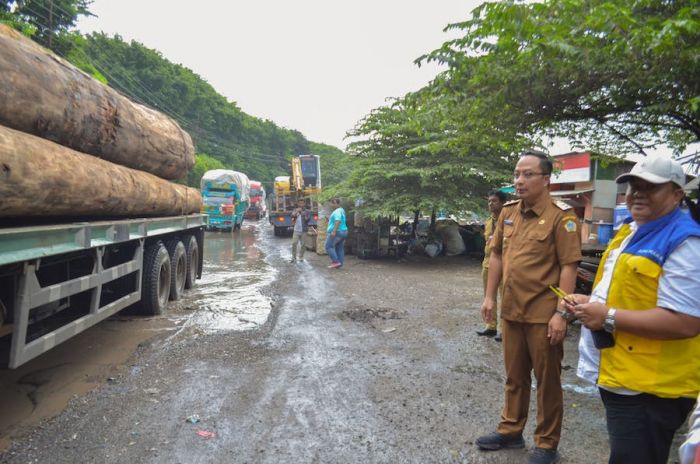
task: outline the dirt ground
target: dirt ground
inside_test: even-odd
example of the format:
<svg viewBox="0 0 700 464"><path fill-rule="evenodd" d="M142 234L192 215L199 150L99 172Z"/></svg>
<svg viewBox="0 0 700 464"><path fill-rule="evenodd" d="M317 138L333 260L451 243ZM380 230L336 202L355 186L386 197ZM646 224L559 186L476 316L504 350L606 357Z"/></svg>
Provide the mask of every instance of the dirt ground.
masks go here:
<svg viewBox="0 0 700 464"><path fill-rule="evenodd" d="M343 270L327 270L328 258L307 252L305 263L289 263L289 239L275 238L265 225L242 231L250 236L231 255L243 254L251 267L261 259L274 271L275 278L259 289L258 299L268 300L272 308L264 322L249 327L210 332L202 330L153 330L146 340L140 338L127 362L116 361L93 372L91 387L76 392L60 414L23 428L0 456L0 462L14 463L135 462L164 463L256 462L365 463L523 463L532 445L535 413L534 395L526 434L527 449L481 453L472 442L480 435L492 431L497 424L503 397L503 376L501 344L474 334L480 326L478 309L482 296L479 263L465 257L362 260L349 256ZM594 388L578 382L575 375L577 330L571 330L566 339L563 377L565 414L560 450L565 463L600 463L608 461L604 411ZM197 311L202 298L185 301L176 311ZM110 349L95 342L97 352Z"/></svg>

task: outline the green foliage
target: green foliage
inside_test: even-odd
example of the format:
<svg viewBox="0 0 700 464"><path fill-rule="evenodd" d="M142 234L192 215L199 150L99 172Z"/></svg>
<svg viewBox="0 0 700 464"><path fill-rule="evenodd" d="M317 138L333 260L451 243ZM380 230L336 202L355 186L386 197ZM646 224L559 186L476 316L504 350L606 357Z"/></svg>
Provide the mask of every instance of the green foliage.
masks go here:
<svg viewBox="0 0 700 464"><path fill-rule="evenodd" d="M327 156L343 158L342 152L327 145L312 144L298 131L281 128L271 121L258 119L242 112L235 102L230 102L199 76L185 67L169 62L159 53L136 42L126 43L119 36L109 37L103 34L93 34L87 37L83 53L87 62L92 63L107 79L112 86L134 99L165 113L174 118L193 138L198 150L221 162L224 168L245 172L251 179L262 181L270 191L275 176L290 174L289 159L293 156L310 153L321 155L322 161ZM197 186L200 181L189 175L188 185ZM324 152L313 153L312 145ZM323 172L324 180L333 178Z"/></svg>
<svg viewBox="0 0 700 464"><path fill-rule="evenodd" d="M211 160L217 161L216 167L236 170L246 173L251 179L260 180L271 190L274 176L290 174L289 158L296 155L312 153L312 147L321 151L322 163L329 166L329 175L324 175L324 183L329 184L336 177L333 172L343 166L345 157L341 151L327 145L313 144L298 131L281 128L271 121L258 119L242 112L235 102L230 102L199 76L183 66L171 63L157 51L148 48L137 42L126 43L118 36L112 37L97 33L85 37L71 30L79 15L89 15L90 0L28 0L19 3L0 0L0 19L30 35L84 71L135 100L169 115L190 133L199 153L208 153L197 158L199 164L214 165ZM199 186L199 179L193 171L183 181L192 186Z"/></svg>
<svg viewBox="0 0 700 464"><path fill-rule="evenodd" d="M442 209L455 212L467 209L478 209L487 190L505 183L512 167L512 150L520 140L515 136L509 152L502 150L503 146L498 141L498 131L458 126L449 116L460 103L439 92L442 82L438 79L430 86L375 110L362 121L349 135L358 139L350 145L350 153L356 158L355 167L348 180L327 193L332 195L363 200L363 212L370 216L383 216L417 210L428 211Z"/></svg>
<svg viewBox="0 0 700 464"><path fill-rule="evenodd" d="M5 2L5 4L16 3L15 15L35 28L36 32L33 38L40 44L58 52L68 53L71 44L70 40L60 40L60 33L67 32L75 26L79 16L92 16L88 9L93 0L23 0L15 2Z"/></svg>
<svg viewBox="0 0 700 464"><path fill-rule="evenodd" d="M271 190L274 176L289 174L289 160L292 156L311 153L316 149L322 160L324 184L328 185L347 175L347 157L335 147L309 142L299 131L280 128L272 121L259 119L243 113L234 102L230 102L199 76L185 67L171 63L158 52L136 42L126 43L119 36L109 37L103 34L95 34L85 37L76 32L71 31L80 15L89 15L90 0L26 0L21 2L0 0L0 20L32 37L98 80L113 87L133 99L168 114L190 133L199 153L194 170L183 181L192 186L198 186L200 177L206 170L220 168L234 169L246 173L251 179L260 180Z"/></svg>
<svg viewBox="0 0 700 464"><path fill-rule="evenodd" d="M362 198L370 216L410 210L476 208L486 189L509 181L516 155L526 147L540 147L543 136L568 138L580 149L590 150L606 162L632 151L645 152L662 144L672 147L678 155L700 143L700 7L696 0L663 1L655 0L549 0L538 2L507 0L481 4L468 20L447 27L464 33L416 62L437 61L449 68L426 87L371 112L349 135L360 139L349 147L358 162L350 178L328 194ZM684 160L700 160L698 151L685 156Z"/></svg>
<svg viewBox="0 0 700 464"><path fill-rule="evenodd" d="M697 1L621 0L550 0L539 3L511 1L485 3L473 11L471 20L447 27L464 31L465 36L449 42L419 61L434 60L448 64L447 78L451 91L464 95L478 95L478 104L463 106L460 118L512 126L522 134L560 136L574 141L579 148L615 155L622 155L634 151L643 153L661 144L668 144L679 154L700 140L700 11Z"/></svg>
<svg viewBox="0 0 700 464"><path fill-rule="evenodd" d="M338 184L345 180L350 176L353 166L353 158L348 156L341 150L333 146L325 144L310 142L309 146L310 154L319 155L321 164L322 182L324 186L333 186Z"/></svg>
<svg viewBox="0 0 700 464"><path fill-rule="evenodd" d="M195 165L188 175L186 181L187 185L199 188L200 181L204 173L210 170L219 169L226 169L223 163L217 159L210 156L204 153L197 153L195 160Z"/></svg>

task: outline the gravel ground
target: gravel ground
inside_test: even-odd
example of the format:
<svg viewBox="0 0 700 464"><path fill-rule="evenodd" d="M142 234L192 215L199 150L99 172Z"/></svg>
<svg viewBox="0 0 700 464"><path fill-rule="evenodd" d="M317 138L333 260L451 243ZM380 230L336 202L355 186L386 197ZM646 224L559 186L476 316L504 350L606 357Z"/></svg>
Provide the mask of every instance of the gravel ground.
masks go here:
<svg viewBox="0 0 700 464"><path fill-rule="evenodd" d="M62 463L91 462L208 463L212 462L409 463L523 463L532 444L533 420L526 428L527 449L482 453L472 444L480 434L492 431L498 422L503 394L502 347L495 341L475 336L480 326L478 310L482 295L479 263L466 257L412 258L401 260L358 260L351 256L342 270L327 270L327 258L308 253L305 263L289 263L288 239L275 238L268 227L255 230L262 258L277 271L276 279L261 291L273 304L266 322L254 330L218 332L190 331L174 337L158 333L142 344L108 382L74 398L59 415L39 423L12 443L0 457L0 462L15 463L41 462ZM564 427L560 449L565 463L598 463L607 461L604 411L596 392L575 379L577 329L572 329L566 339L563 380L565 405ZM534 397L530 416L535 417Z"/></svg>

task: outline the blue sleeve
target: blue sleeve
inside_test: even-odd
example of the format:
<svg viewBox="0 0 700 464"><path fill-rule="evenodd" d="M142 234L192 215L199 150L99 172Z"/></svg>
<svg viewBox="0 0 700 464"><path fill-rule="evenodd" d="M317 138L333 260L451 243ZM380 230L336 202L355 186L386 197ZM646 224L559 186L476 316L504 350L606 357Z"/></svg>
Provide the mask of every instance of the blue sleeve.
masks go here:
<svg viewBox="0 0 700 464"><path fill-rule="evenodd" d="M657 294L657 306L673 310L677 312L700 318L700 269L700 237L689 237L674 250L668 257L663 266L663 272L659 282Z"/></svg>

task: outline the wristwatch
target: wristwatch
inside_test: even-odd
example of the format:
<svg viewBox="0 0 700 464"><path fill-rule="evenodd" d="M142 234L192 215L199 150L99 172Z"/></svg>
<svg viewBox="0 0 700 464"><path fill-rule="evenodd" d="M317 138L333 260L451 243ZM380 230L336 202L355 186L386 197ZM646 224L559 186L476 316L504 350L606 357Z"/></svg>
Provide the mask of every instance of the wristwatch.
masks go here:
<svg viewBox="0 0 700 464"><path fill-rule="evenodd" d="M569 313L568 311L558 310L557 309L557 314L566 321L569 322L574 318L573 314Z"/></svg>
<svg viewBox="0 0 700 464"><path fill-rule="evenodd" d="M616 309L610 307L604 321L603 328L606 332L611 333L615 332L615 321Z"/></svg>

